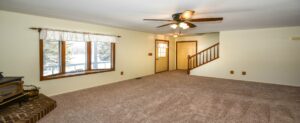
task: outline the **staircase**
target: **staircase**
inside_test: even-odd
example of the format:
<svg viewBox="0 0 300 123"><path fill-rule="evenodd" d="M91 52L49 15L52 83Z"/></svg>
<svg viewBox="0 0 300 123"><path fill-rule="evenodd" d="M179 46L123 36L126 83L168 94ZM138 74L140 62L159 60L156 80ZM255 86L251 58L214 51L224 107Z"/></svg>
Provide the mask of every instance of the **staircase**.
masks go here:
<svg viewBox="0 0 300 123"><path fill-rule="evenodd" d="M189 71L193 69L201 66L215 60L219 58L219 43L217 43L213 45L195 54L191 56L188 56L188 71L187 69L188 74L191 72Z"/></svg>

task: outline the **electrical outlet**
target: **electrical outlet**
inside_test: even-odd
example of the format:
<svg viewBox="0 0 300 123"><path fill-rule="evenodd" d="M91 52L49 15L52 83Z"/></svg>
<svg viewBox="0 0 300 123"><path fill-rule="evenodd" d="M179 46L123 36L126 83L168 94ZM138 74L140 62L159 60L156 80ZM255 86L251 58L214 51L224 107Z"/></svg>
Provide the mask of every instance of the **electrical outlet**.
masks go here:
<svg viewBox="0 0 300 123"><path fill-rule="evenodd" d="M124 75L124 72L122 71L121 70L120 75Z"/></svg>
<svg viewBox="0 0 300 123"><path fill-rule="evenodd" d="M230 74L234 74L234 71L232 70L231 69Z"/></svg>
<svg viewBox="0 0 300 123"><path fill-rule="evenodd" d="M246 75L246 71L242 71L242 75Z"/></svg>

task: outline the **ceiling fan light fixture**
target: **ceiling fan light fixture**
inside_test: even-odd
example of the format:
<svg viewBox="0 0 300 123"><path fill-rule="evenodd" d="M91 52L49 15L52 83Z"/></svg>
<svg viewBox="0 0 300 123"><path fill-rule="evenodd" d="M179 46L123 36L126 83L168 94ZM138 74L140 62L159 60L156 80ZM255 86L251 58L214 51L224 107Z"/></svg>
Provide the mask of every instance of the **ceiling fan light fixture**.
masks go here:
<svg viewBox="0 0 300 123"><path fill-rule="evenodd" d="M183 29L188 29L189 27L187 23L183 22L181 22L180 24L179 22L179 27L181 27Z"/></svg>
<svg viewBox="0 0 300 123"><path fill-rule="evenodd" d="M179 26L177 24L173 24L169 26L173 29L175 29Z"/></svg>
<svg viewBox="0 0 300 123"><path fill-rule="evenodd" d="M181 18L184 19L190 19L194 13L194 11L190 10L186 10L188 11L184 11L181 15Z"/></svg>

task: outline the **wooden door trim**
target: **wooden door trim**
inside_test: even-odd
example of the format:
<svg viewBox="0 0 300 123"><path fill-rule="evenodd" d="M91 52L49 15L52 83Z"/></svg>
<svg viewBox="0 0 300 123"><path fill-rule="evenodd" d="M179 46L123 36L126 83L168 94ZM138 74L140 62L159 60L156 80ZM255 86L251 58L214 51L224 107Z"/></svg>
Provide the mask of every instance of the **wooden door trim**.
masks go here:
<svg viewBox="0 0 300 123"><path fill-rule="evenodd" d="M154 54L154 70L155 74L158 73L169 71L169 59L170 55L169 57L170 52L169 54L170 51L169 40L167 40L155 39L154 43L155 43L155 47L154 51L155 49ZM167 42L168 48L168 52L167 56L168 54L167 61L168 59L167 66L167 70L166 71L156 72L156 56L157 58L156 54L157 56L156 51L157 44L156 43L158 41L162 41Z"/></svg>
<svg viewBox="0 0 300 123"><path fill-rule="evenodd" d="M187 41L176 41L176 70L178 70L178 43L186 43L195 42L196 44L195 48L196 46L196 54L198 51L198 41L196 40L189 40Z"/></svg>

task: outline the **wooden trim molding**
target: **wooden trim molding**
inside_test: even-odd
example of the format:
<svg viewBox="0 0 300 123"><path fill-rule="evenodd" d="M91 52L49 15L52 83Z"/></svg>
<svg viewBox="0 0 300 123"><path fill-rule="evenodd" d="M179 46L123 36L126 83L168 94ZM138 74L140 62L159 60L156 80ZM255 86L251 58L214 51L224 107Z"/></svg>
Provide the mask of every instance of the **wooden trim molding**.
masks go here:
<svg viewBox="0 0 300 123"><path fill-rule="evenodd" d="M112 70L115 70L115 66L116 60L115 61L116 54L115 56L116 52L116 48L114 47L116 47L115 43L112 43L111 45L112 49L111 47L112 53L112 57L111 62L112 62L111 66Z"/></svg>
<svg viewBox="0 0 300 123"><path fill-rule="evenodd" d="M92 70L91 68L91 64L92 64L91 60L92 56L91 58L92 51L92 47L91 49L92 46L92 43L91 42L87 42L86 44L87 52L87 69L88 71Z"/></svg>
<svg viewBox="0 0 300 123"><path fill-rule="evenodd" d="M66 52L66 42L65 41L61 41L60 44L61 50L60 54L61 53L60 57L61 59L61 74L64 74L65 73L66 61L66 56L65 58Z"/></svg>
<svg viewBox="0 0 300 123"><path fill-rule="evenodd" d="M40 80L44 79L43 78L43 68L44 70L43 65L43 41L41 38L39 41L39 57L40 71Z"/></svg>
<svg viewBox="0 0 300 123"><path fill-rule="evenodd" d="M116 71L113 69L105 69L101 70L97 70L85 71L73 73L69 73L61 74L54 75L43 77L44 78L40 80L42 81L47 80L57 79L71 77L86 75L91 74L100 73L107 72Z"/></svg>

